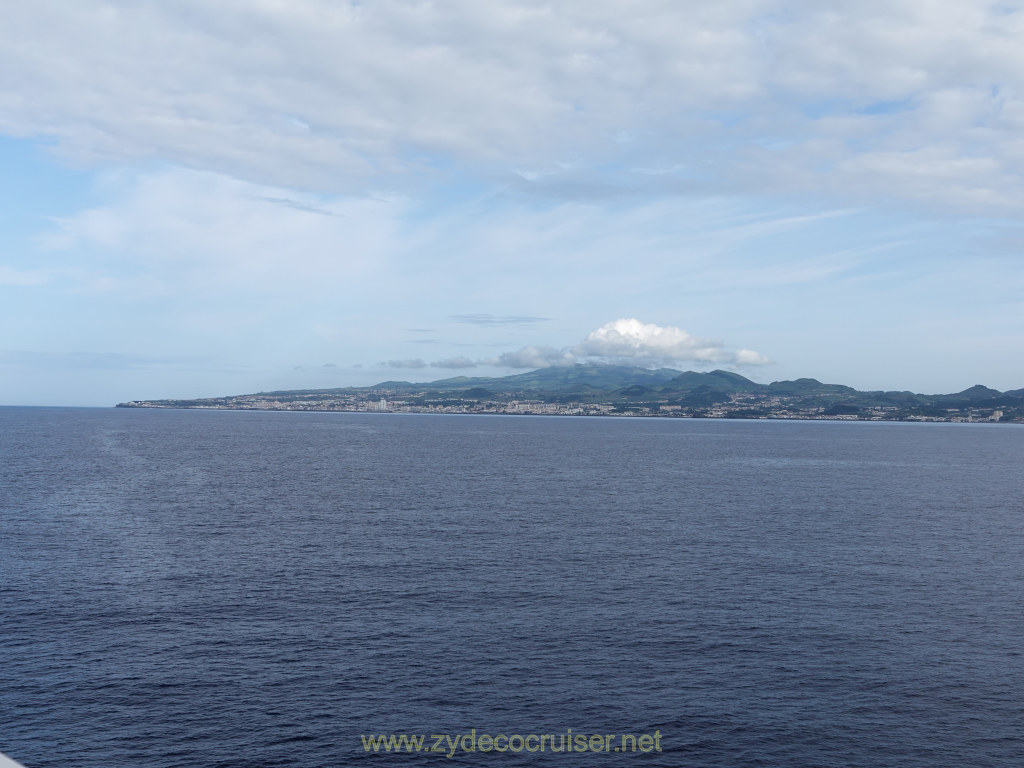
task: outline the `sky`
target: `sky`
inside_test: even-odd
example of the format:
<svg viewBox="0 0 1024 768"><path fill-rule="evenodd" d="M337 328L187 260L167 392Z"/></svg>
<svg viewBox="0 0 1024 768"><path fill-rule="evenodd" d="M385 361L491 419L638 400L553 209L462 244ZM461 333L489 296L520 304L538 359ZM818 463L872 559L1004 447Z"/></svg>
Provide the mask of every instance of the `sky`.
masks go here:
<svg viewBox="0 0 1024 768"><path fill-rule="evenodd" d="M599 362L738 372L758 382L808 377L863 388L953 393L979 383L1004 391L1024 385L1024 3L971 0L823 0L809 4L771 0L561 0L556 3L502 0L164 0L37 0L7 6L0 29L0 404L106 406L132 399L207 397L269 390L370 385L388 379L427 381L454 376L501 376L543 366Z"/></svg>

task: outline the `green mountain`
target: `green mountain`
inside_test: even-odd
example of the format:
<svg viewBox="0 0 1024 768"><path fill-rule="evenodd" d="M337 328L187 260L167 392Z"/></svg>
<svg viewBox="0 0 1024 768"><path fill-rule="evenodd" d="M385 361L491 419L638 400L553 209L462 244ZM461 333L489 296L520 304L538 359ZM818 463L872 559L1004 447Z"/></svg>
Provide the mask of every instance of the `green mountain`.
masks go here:
<svg viewBox="0 0 1024 768"><path fill-rule="evenodd" d="M493 392L506 393L540 391L562 392L571 391L613 391L639 383L647 385L662 385L680 375L680 371L666 368L654 370L630 366L590 364L579 364L571 366L550 367L499 378L473 377L462 376L425 383L386 382L376 385L374 389L421 390L426 389L439 392L456 391L474 387L481 387Z"/></svg>
<svg viewBox="0 0 1024 768"><path fill-rule="evenodd" d="M764 387L738 374L720 370L713 371L704 373L691 371L683 373L668 382L667 388L683 391L693 391L703 387L717 392L738 392L755 391Z"/></svg>
<svg viewBox="0 0 1024 768"><path fill-rule="evenodd" d="M857 390L846 386L826 384L812 378L801 378L796 380L774 382L766 386L770 391L777 394L797 395L812 394L853 395L857 394Z"/></svg>

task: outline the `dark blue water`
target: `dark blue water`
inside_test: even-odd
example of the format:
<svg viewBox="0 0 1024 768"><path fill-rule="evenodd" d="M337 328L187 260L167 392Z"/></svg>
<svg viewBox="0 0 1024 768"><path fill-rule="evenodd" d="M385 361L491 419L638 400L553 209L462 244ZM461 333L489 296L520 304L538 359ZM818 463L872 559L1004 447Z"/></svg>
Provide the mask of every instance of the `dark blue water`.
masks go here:
<svg viewBox="0 0 1024 768"><path fill-rule="evenodd" d="M0 749L33 768L324 767L348 765L551 766L1015 766L1024 764L1024 428L992 426L115 410L0 409ZM374 734L565 734L660 734L661 753L366 753L360 736Z"/></svg>

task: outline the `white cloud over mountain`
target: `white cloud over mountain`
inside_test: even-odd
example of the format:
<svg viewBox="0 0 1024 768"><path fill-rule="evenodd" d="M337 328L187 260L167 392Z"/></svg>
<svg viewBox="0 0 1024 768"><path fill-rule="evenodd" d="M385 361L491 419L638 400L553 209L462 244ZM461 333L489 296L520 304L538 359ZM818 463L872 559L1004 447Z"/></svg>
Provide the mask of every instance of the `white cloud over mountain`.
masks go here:
<svg viewBox="0 0 1024 768"><path fill-rule="evenodd" d="M458 369L482 366L517 369L535 369L589 362L602 362L650 367L695 364L702 366L714 364L735 367L762 366L772 362L767 356L748 349L728 350L722 341L696 338L681 328L644 323L632 317L610 322L589 333L584 340L575 346L559 349L549 346L526 346L518 350L479 360L460 357L429 363L433 367ZM390 360L385 365L412 369L426 367L424 360Z"/></svg>
<svg viewBox="0 0 1024 768"><path fill-rule="evenodd" d="M671 366L690 363L738 366L756 366L770 364L771 360L762 354L746 349L730 351L722 341L695 337L681 328L644 323L634 318L626 318L610 322L593 331L570 352L578 359L595 359L634 365L658 365Z"/></svg>
<svg viewBox="0 0 1024 768"><path fill-rule="evenodd" d="M722 342L694 337L684 330L674 327L664 327L630 318L610 322L591 332L573 351L577 356L603 358L634 362L692 361L709 363L724 361L728 356L724 351Z"/></svg>

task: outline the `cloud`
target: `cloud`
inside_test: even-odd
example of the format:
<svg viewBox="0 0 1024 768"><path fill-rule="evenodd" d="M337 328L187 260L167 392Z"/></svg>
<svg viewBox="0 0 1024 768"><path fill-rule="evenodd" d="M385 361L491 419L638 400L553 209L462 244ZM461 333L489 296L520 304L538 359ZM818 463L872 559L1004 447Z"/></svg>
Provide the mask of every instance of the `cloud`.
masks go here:
<svg viewBox="0 0 1024 768"><path fill-rule="evenodd" d="M0 285L15 286L26 286L43 285L51 280L52 276L49 272L37 270L20 270L0 265Z"/></svg>
<svg viewBox="0 0 1024 768"><path fill-rule="evenodd" d="M459 356L432 362L430 364L431 367L449 369L458 369L473 368L477 366L476 362L466 357Z"/></svg>
<svg viewBox="0 0 1024 768"><path fill-rule="evenodd" d="M255 200L282 206L304 212L327 216L340 216L341 214L336 213L321 207L319 207L290 198L286 198L266 196L251 196Z"/></svg>
<svg viewBox="0 0 1024 768"><path fill-rule="evenodd" d="M385 361L378 364L382 367L386 367L404 369L420 369L428 367L428 365L423 359L416 359L394 360Z"/></svg>
<svg viewBox="0 0 1024 768"><path fill-rule="evenodd" d="M751 350L727 351L722 341L698 338L677 327L646 324L634 318L628 318L610 322L593 331L571 351L579 357L599 358L640 365L650 364L669 365L691 362L743 365L762 365L771 362L768 358Z"/></svg>
<svg viewBox="0 0 1024 768"><path fill-rule="evenodd" d="M503 316L496 316L488 314L464 314L460 315L454 315L450 317L457 322L484 326L505 325L522 325L548 321L551 319L544 317L509 315Z"/></svg>
<svg viewBox="0 0 1024 768"><path fill-rule="evenodd" d="M634 191L802 190L870 201L881 189L888 198L974 210L1017 211L1024 200L1024 159L1019 138L1024 119L1024 11L1008 4L943 0L815 4L795 14L784 0L731 0L699 6L652 0L570 0L552 5L526 0L342 3L326 0L293 0L288 3L105 3L21 3L7 9L0 33L0 131L12 136L52 136L58 151L80 162L130 164L155 158L273 186L335 193L407 187L465 172L564 197ZM288 194L268 194L277 203L315 211L317 206Z"/></svg>
<svg viewBox="0 0 1024 768"><path fill-rule="evenodd" d="M592 331L573 351L580 356L647 362L654 361L683 360L706 362L717 362L723 357L722 342L695 338L682 329L642 323L635 319L619 319Z"/></svg>
<svg viewBox="0 0 1024 768"><path fill-rule="evenodd" d="M88 254L92 273L86 288L147 295L187 294L191 297L250 291L287 295L301 289L304 296L323 295L381 271L398 245L397 219L403 206L397 199L387 203L355 196L324 198L306 194L305 205L283 205L274 201L287 191L241 181L218 174L178 168L167 168L140 173L110 172L100 178L104 202L54 220L52 230L37 239L51 259L63 254ZM146 272L148 284L122 284L140 271ZM329 337L335 333L328 324L321 324L317 332ZM332 215L322 215L321 209L329 209ZM110 272L119 276L111 283Z"/></svg>
<svg viewBox="0 0 1024 768"><path fill-rule="evenodd" d="M582 342L571 348L557 349L547 346L530 346L481 361L482 364L510 368L533 369L598 361L641 366L672 366L690 363L742 366L755 366L771 364L771 359L750 349L728 350L722 341L698 338L679 328L644 323L630 317L610 322L591 332Z"/></svg>
<svg viewBox="0 0 1024 768"><path fill-rule="evenodd" d="M736 365L745 366L753 366L768 365L773 362L766 356L752 350L744 349L739 349L734 354L734 361Z"/></svg>
<svg viewBox="0 0 1024 768"><path fill-rule="evenodd" d="M547 346L526 346L514 352L504 353L496 357L487 359L483 364L501 367L523 369L533 369L572 364L576 361L575 356L567 350L560 350Z"/></svg>

